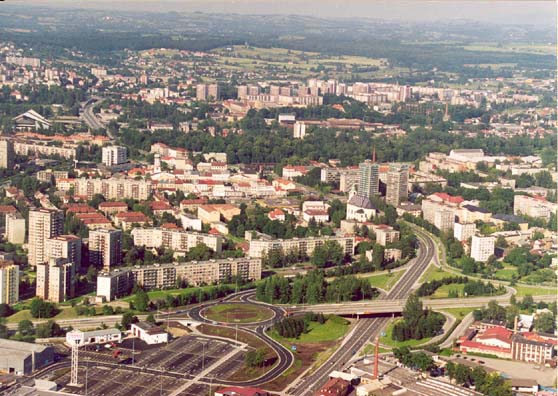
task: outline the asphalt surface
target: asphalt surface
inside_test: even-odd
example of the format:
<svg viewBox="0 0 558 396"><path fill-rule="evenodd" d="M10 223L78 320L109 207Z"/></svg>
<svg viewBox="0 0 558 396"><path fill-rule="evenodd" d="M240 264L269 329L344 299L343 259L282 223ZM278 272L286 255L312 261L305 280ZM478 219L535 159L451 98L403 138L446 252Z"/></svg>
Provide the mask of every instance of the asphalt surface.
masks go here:
<svg viewBox="0 0 558 396"><path fill-rule="evenodd" d="M259 322L255 325L251 324L238 324L239 328L256 336L272 348L278 356L278 363L269 371L260 377L251 381L236 382L220 380L218 382L224 385L253 386L258 386L270 381L278 377L292 365L294 361L294 357L291 351L267 335L265 330L276 322L282 319L285 313L284 309L272 305L254 301L253 297L256 291L251 290L232 295L220 301L202 304L189 310L188 314L192 319L202 323L215 324L214 321L207 319L203 316L203 311L212 305L225 304L234 299L238 299L240 301L234 301L235 304L242 304L261 305L272 310L275 314L273 318L266 321ZM219 323L219 325L225 326L229 325L234 326L238 325L227 323Z"/></svg>
<svg viewBox="0 0 558 396"><path fill-rule="evenodd" d="M326 382L331 371L336 370L343 370L354 355L359 350L370 340L378 336L380 331L389 322L389 318L381 317L377 318L363 318L358 320L358 322L344 342L331 356L324 364L311 374L305 377L286 392L296 396L301 396L310 395ZM418 232L417 236L419 240L419 253L413 264L387 294L379 299L390 300L403 299L408 297L412 290L415 284L426 269L435 255L435 246L433 241L426 235Z"/></svg>
<svg viewBox="0 0 558 396"><path fill-rule="evenodd" d="M100 99L96 98L91 98L95 100L85 106L81 115L81 117L88 127L93 130L104 129L104 125L101 122L95 115L93 112L94 107ZM114 139L114 135L113 137L107 129L108 136L112 139Z"/></svg>

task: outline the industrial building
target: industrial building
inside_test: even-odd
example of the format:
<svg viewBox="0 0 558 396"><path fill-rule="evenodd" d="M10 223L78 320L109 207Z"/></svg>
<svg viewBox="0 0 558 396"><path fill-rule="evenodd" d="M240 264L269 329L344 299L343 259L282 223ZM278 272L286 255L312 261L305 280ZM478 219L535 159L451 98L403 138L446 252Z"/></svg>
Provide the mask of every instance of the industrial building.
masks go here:
<svg viewBox="0 0 558 396"><path fill-rule="evenodd" d="M168 334L158 326L152 324L147 322L139 322L131 325L131 332L133 336L137 337L141 340L150 345L160 344L168 342Z"/></svg>
<svg viewBox="0 0 558 396"><path fill-rule="evenodd" d="M20 375L27 375L54 362L55 353L52 347L35 344L4 339L0 339L0 371Z"/></svg>
<svg viewBox="0 0 558 396"><path fill-rule="evenodd" d="M66 334L66 344L73 345L77 341L78 345L82 346L83 345L95 344L111 342L115 342L120 343L122 340L122 335L121 331L115 328L109 328L107 329L98 330L92 331L85 331L75 330L71 331Z"/></svg>

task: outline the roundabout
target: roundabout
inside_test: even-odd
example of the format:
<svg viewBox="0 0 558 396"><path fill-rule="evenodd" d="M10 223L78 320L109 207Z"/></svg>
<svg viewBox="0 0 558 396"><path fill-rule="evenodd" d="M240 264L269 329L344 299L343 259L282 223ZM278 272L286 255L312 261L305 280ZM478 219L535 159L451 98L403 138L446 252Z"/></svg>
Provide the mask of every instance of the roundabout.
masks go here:
<svg viewBox="0 0 558 396"><path fill-rule="evenodd" d="M263 305L246 303L244 302L224 302L218 304L212 305L200 311L201 316L213 322L232 324L256 324L274 319L277 314L275 311Z"/></svg>

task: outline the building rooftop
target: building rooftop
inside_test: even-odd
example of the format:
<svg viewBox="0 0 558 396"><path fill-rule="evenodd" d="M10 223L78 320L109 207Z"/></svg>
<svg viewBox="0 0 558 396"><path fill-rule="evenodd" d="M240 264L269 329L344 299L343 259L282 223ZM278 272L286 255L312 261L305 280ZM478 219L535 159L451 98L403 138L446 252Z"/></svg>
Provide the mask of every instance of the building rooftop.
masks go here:
<svg viewBox="0 0 558 396"><path fill-rule="evenodd" d="M365 209L376 209L368 197L362 196L357 194L352 197L351 198L348 202L350 205L359 207Z"/></svg>

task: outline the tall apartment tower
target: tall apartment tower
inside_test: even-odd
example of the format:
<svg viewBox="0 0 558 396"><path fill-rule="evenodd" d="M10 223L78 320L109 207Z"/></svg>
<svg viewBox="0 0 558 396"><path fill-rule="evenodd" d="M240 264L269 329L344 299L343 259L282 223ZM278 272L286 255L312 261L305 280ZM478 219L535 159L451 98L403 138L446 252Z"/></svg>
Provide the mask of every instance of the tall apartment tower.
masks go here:
<svg viewBox="0 0 558 396"><path fill-rule="evenodd" d="M126 147L120 146L108 146L102 148L102 163L106 166L111 166L121 164L127 162L127 151Z"/></svg>
<svg viewBox="0 0 558 396"><path fill-rule="evenodd" d="M25 219L19 214L11 213L6 215L5 236L8 242L15 244L22 244L25 242L26 228Z"/></svg>
<svg viewBox="0 0 558 396"><path fill-rule="evenodd" d="M109 269L122 263L122 232L119 230L99 229L90 231L89 236L89 263L96 266L102 265L104 270L111 270Z"/></svg>
<svg viewBox="0 0 558 396"><path fill-rule="evenodd" d="M19 298L19 266L12 261L0 261L0 304L14 304L18 302Z"/></svg>
<svg viewBox="0 0 558 396"><path fill-rule="evenodd" d="M364 162L359 164L359 172L358 191L358 195L370 198L375 195L379 195L379 167L376 161L375 148L374 148L372 161L368 160Z"/></svg>
<svg viewBox="0 0 558 396"><path fill-rule="evenodd" d="M0 139L0 169L10 169L13 167L15 154L14 155L13 142L6 139Z"/></svg>
<svg viewBox="0 0 558 396"><path fill-rule="evenodd" d="M221 92L220 87L219 85L215 83L216 84L209 84L207 87L207 97L208 99L219 100L221 96Z"/></svg>
<svg viewBox="0 0 558 396"><path fill-rule="evenodd" d="M42 263L37 265L36 280L36 296L45 300L58 303L75 297L75 265L63 258L50 258L47 263Z"/></svg>
<svg viewBox="0 0 558 396"><path fill-rule="evenodd" d="M41 208L35 209L29 211L29 230L28 237L29 251L28 258L30 266L34 266L48 261L48 257L46 253L46 240L62 234L64 218L62 210Z"/></svg>
<svg viewBox="0 0 558 396"><path fill-rule="evenodd" d="M76 269L79 269L81 265L81 238L73 235L61 235L45 240L45 246L46 256L49 258L61 258L65 259L69 262L74 263Z"/></svg>
<svg viewBox="0 0 558 396"><path fill-rule="evenodd" d="M196 99L200 101L206 101L208 97L208 89L207 84L197 84L196 89Z"/></svg>
<svg viewBox="0 0 558 396"><path fill-rule="evenodd" d="M407 200L408 192L408 186L409 170L407 165L403 165L399 167L397 166L392 166L389 170L387 175L386 192L386 203L397 207L399 203Z"/></svg>

